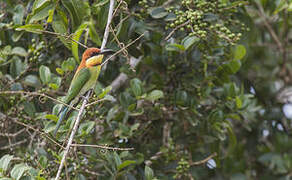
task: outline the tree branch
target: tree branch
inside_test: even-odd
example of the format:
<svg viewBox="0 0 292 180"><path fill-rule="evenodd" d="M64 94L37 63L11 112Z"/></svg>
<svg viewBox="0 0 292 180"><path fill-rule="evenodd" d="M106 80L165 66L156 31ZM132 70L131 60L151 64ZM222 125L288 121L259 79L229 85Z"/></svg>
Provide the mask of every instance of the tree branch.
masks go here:
<svg viewBox="0 0 292 180"><path fill-rule="evenodd" d="M59 179L65 162L67 155L68 154L74 138L75 134L77 131L80 121L86 105L89 99L91 90L90 92L89 90L84 100L80 109L70 136L66 147L60 164L58 170L55 180L57 180ZM111 22L113 13L114 5L114 0L110 0L110 5L108 14L108 18L102 43L101 50L103 50L104 49L107 42L108 37L109 33L109 26Z"/></svg>
<svg viewBox="0 0 292 180"><path fill-rule="evenodd" d="M271 36L277 45L278 49L282 52L284 51L283 48L282 44L279 38L268 21L266 15L262 6L260 3L255 1L255 2L257 6L259 11L258 10L258 14L261 18L262 17L264 24L266 27Z"/></svg>
<svg viewBox="0 0 292 180"><path fill-rule="evenodd" d="M205 163L214 157L218 155L217 154L216 152L212 154L206 158L202 160L194 162L191 162L190 165L191 166L203 164Z"/></svg>

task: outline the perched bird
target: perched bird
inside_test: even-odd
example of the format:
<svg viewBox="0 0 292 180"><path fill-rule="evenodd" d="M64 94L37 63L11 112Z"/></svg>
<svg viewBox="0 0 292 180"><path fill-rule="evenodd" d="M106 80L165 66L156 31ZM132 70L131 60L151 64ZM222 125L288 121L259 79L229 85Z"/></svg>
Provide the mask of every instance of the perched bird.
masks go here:
<svg viewBox="0 0 292 180"><path fill-rule="evenodd" d="M80 96L84 95L87 91L93 88L96 82L100 72L102 60L104 56L105 55L113 52L114 51L108 49L106 50L101 50L97 48L87 48L83 54L81 63L77 69L73 78L66 96L64 100L64 103L69 104L72 106L77 103L80 97ZM55 136L57 132L61 124L61 123L69 109L68 105L63 107L59 113L60 114L59 119L57 123L54 133Z"/></svg>

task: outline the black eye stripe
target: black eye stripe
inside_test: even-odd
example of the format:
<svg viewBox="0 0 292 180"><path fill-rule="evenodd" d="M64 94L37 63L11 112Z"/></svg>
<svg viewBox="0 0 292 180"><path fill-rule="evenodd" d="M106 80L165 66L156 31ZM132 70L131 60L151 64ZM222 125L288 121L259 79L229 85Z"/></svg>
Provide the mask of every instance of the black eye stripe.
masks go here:
<svg viewBox="0 0 292 180"><path fill-rule="evenodd" d="M98 52L92 52L90 55L90 57L101 54Z"/></svg>
<svg viewBox="0 0 292 180"><path fill-rule="evenodd" d="M90 54L86 59L86 60L92 57L100 54L99 52L91 52Z"/></svg>

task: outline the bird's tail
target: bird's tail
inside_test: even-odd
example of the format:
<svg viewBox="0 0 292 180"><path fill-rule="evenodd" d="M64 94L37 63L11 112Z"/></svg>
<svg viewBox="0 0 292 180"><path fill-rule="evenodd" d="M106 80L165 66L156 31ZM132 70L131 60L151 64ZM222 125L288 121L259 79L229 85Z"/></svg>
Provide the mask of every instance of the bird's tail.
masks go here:
<svg viewBox="0 0 292 180"><path fill-rule="evenodd" d="M59 119L56 126L54 133L54 136L56 136L56 134L60 126L62 121L64 118L64 117L66 114L69 108L70 107L67 106L63 107L61 111L58 113L60 114Z"/></svg>

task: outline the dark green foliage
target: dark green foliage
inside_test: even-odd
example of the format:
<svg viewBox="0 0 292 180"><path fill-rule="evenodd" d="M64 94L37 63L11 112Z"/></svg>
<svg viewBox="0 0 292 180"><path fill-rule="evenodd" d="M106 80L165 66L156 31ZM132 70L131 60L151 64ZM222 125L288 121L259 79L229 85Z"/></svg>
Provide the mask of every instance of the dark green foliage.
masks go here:
<svg viewBox="0 0 292 180"><path fill-rule="evenodd" d="M90 144L124 148L134 148L133 151L110 150L93 147L72 147L61 178L76 179L204 179L291 179L292 163L291 119L282 112L282 103L288 103L289 93L284 94L291 83L291 33L291 2L284 0L245 1L241 0L185 0L181 1L151 0L133 1L135 0L116 1L117 10L112 23L115 35L111 32L106 46L117 51L143 34L145 35L121 53L102 70L90 101L91 105L87 106L73 144ZM78 41L90 47L100 47L107 19L109 0L96 1L86 0L32 0L17 1L5 0L0 3L0 179L49 179L55 177L63 152L64 145L78 113L75 109L69 112L56 137L52 136L58 119L57 115L62 106L58 101L63 101L76 68L80 61L84 48L72 40ZM128 78L116 88L112 83L121 73ZM133 61L139 61L138 66L132 66Z"/></svg>

